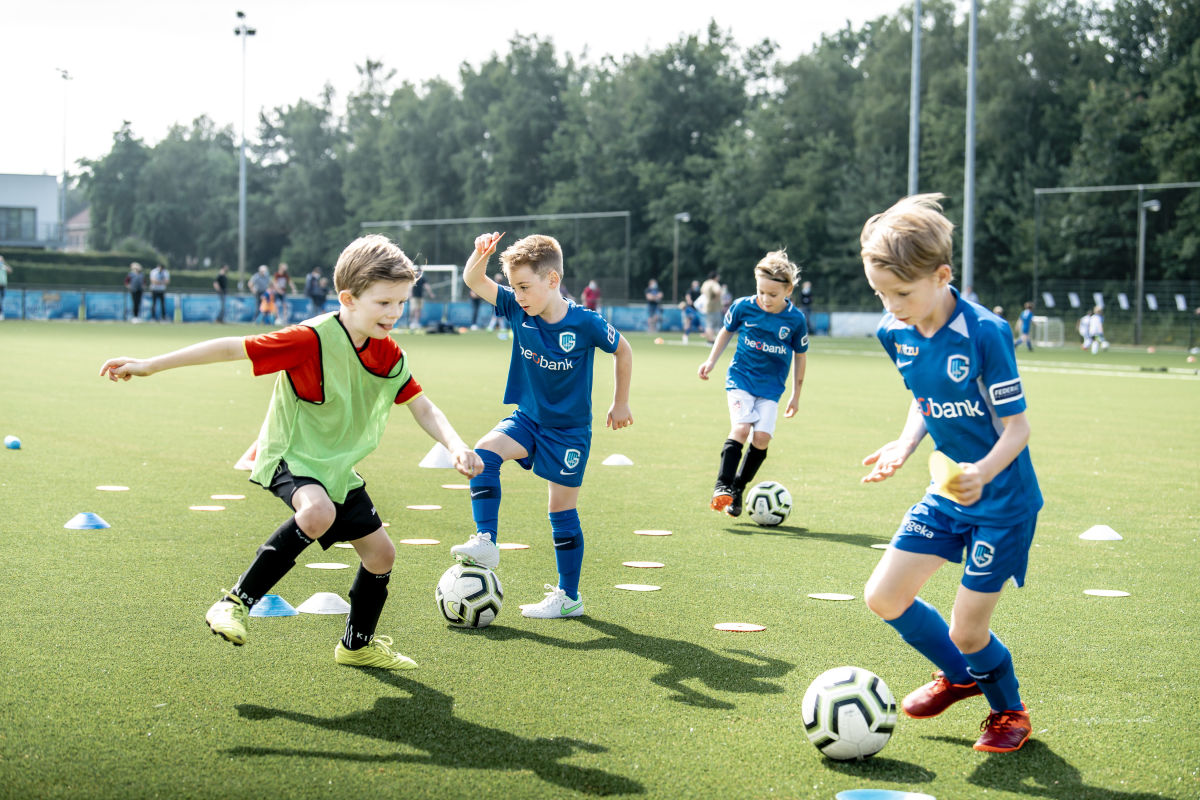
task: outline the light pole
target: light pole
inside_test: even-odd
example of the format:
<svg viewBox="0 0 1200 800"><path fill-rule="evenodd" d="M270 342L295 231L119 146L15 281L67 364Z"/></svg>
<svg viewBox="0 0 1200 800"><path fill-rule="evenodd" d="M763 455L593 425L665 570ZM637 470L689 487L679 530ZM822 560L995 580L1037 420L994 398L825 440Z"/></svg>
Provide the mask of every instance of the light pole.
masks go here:
<svg viewBox="0 0 1200 800"><path fill-rule="evenodd" d="M1141 342L1142 310L1144 289L1145 233L1146 211L1158 212L1161 208L1160 200L1154 199L1146 201L1140 202L1138 212L1138 248L1136 282L1136 304L1134 338L1134 344L1138 346Z"/></svg>
<svg viewBox="0 0 1200 800"><path fill-rule="evenodd" d="M674 248L672 282L672 303L678 303L678 279L679 225L680 222L686 223L690 222L690 215L687 211L674 214Z"/></svg>
<svg viewBox="0 0 1200 800"><path fill-rule="evenodd" d="M246 141L246 39L256 34L256 29L247 26L244 12L238 10L236 14L240 24L233 31L242 39L242 109L240 155L239 160L239 195L238 218L238 288L243 288L246 263L246 162L245 157Z"/></svg>
<svg viewBox="0 0 1200 800"><path fill-rule="evenodd" d="M55 68L64 82L63 101L63 125L62 148L62 184L60 194L60 206L59 241L65 244L67 177L67 102L68 98L66 82L72 80L68 70L61 68Z"/></svg>

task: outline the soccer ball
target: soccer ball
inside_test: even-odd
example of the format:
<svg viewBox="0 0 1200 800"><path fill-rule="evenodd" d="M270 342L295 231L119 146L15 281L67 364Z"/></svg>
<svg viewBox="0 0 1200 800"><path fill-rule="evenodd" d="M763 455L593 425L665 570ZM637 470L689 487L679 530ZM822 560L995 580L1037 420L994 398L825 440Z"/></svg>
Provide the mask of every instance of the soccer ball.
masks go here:
<svg viewBox="0 0 1200 800"><path fill-rule="evenodd" d="M897 720L897 708L893 695L881 678L867 670L851 666L844 666L825 671L812 682L802 699L802 718L808 739L826 756L835 760L865 759L881 750L889 739Z"/></svg>
<svg viewBox="0 0 1200 800"><path fill-rule="evenodd" d="M503 593L500 581L492 570L483 566L457 563L445 571L437 583L435 597L438 609L450 625L458 627L483 628L490 624L500 612L503 600Z"/></svg>
<svg viewBox="0 0 1200 800"><path fill-rule="evenodd" d="M744 504L751 519L758 524L764 526L775 526L785 521L789 515L792 507L792 498L789 491L782 485L774 481L765 481L756 485L746 494Z"/></svg>

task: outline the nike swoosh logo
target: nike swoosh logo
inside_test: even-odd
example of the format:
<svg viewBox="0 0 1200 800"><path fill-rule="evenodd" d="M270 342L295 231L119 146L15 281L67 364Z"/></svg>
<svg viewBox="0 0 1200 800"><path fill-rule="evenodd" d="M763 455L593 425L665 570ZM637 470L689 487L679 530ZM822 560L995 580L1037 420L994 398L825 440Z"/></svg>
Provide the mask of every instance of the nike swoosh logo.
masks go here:
<svg viewBox="0 0 1200 800"><path fill-rule="evenodd" d="M965 570L966 575L977 576L988 575L992 574L991 571L974 571L968 566Z"/></svg>
<svg viewBox="0 0 1200 800"><path fill-rule="evenodd" d="M574 611L579 609L583 604L582 598L573 605L568 606L564 604L560 609L560 615L564 616L574 612Z"/></svg>
<svg viewBox="0 0 1200 800"><path fill-rule="evenodd" d="M530 324L526 322L522 322L522 327L524 327L532 329L537 329L537 326L535 325Z"/></svg>
<svg viewBox="0 0 1200 800"><path fill-rule="evenodd" d="M752 328L757 326L756 323L744 323L743 326L747 328Z"/></svg>
<svg viewBox="0 0 1200 800"><path fill-rule="evenodd" d="M478 491L471 491L471 497L474 498L478 497L486 493L487 490L480 490Z"/></svg>
<svg viewBox="0 0 1200 800"><path fill-rule="evenodd" d="M564 470L560 470L560 474L566 476L573 475L577 473L577 471L573 471L569 472Z"/></svg>
<svg viewBox="0 0 1200 800"><path fill-rule="evenodd" d="M897 367L900 368L907 366L913 363L911 359L906 361L897 361L896 364Z"/></svg>

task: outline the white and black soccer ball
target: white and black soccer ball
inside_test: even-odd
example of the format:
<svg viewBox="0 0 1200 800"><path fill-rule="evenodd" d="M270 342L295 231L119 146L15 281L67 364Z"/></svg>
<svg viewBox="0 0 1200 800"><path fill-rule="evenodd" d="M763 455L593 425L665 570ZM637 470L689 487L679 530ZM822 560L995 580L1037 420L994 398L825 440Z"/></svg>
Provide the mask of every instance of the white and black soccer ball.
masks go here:
<svg viewBox="0 0 1200 800"><path fill-rule="evenodd" d="M826 756L835 760L862 760L880 751L889 740L897 720L897 705L891 692L882 679L868 670L851 666L844 666L825 671L812 682L802 699L802 718L808 739Z"/></svg>
<svg viewBox="0 0 1200 800"><path fill-rule="evenodd" d="M751 519L761 526L772 526L779 525L787 519L792 507L792 498L789 491L780 483L773 481L765 481L757 484L746 493L744 500L744 507Z"/></svg>
<svg viewBox="0 0 1200 800"><path fill-rule="evenodd" d="M439 611L450 625L458 627L481 628L486 627L499 615L503 601L503 593L500 581L492 570L483 566L457 563L445 571L437 583L435 597Z"/></svg>

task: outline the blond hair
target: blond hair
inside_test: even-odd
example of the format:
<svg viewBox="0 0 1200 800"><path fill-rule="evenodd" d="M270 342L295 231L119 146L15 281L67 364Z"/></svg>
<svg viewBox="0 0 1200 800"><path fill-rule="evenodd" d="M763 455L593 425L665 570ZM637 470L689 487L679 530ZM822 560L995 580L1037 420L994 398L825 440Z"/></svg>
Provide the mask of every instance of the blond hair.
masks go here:
<svg viewBox="0 0 1200 800"><path fill-rule="evenodd" d="M556 271L561 278L564 270L562 249L557 240L550 236L534 234L516 241L501 254L500 259L506 274L510 276L513 269L521 267L529 267L536 275L543 276Z"/></svg>
<svg viewBox="0 0 1200 800"><path fill-rule="evenodd" d="M334 269L334 286L336 291L348 291L355 297L361 296L369 287L378 282L414 282L420 277L420 272L398 246L383 235L373 234L354 239L341 253Z"/></svg>
<svg viewBox="0 0 1200 800"><path fill-rule="evenodd" d="M913 282L933 273L942 265L951 266L953 224L943 215L940 201L946 197L938 192L905 197L883 213L872 216L865 224L860 235L861 255L865 266L889 270L902 281Z"/></svg>
<svg viewBox="0 0 1200 800"><path fill-rule="evenodd" d="M780 249L766 254L755 267L755 275L787 285L789 290L794 289L799 279L800 273L799 267L788 259L786 249Z"/></svg>

